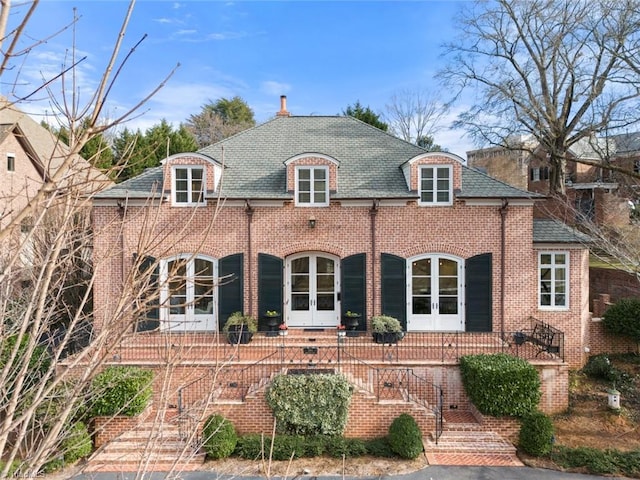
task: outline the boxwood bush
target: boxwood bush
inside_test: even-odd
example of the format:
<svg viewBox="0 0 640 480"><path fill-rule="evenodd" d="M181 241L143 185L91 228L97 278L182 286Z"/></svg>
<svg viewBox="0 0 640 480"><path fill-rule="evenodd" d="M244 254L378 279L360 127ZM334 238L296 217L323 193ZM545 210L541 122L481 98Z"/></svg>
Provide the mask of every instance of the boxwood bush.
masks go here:
<svg viewBox="0 0 640 480"><path fill-rule="evenodd" d="M555 446L550 456L555 463L564 468L569 468L573 469L578 468L585 469L588 473L602 475L614 475L637 478L640 473L640 451L621 451L614 449L601 450L589 447L578 447L574 448L563 446Z"/></svg>
<svg viewBox="0 0 640 480"><path fill-rule="evenodd" d="M394 419L389 428L388 440L392 450L401 457L409 459L417 458L423 451L424 447L422 441L422 433L416 421L411 415L404 413Z"/></svg>
<svg viewBox="0 0 640 480"><path fill-rule="evenodd" d="M603 325L608 332L632 338L635 342L640 342L640 322L637 320L640 319L640 299L636 298L628 298L620 300L606 310L603 316Z"/></svg>
<svg viewBox="0 0 640 480"><path fill-rule="evenodd" d="M550 453L553 445L553 440L554 430L553 423L550 417L540 411L536 411L528 414L523 417L521 427L519 434L519 447L525 452L534 456L543 456Z"/></svg>
<svg viewBox="0 0 640 480"><path fill-rule="evenodd" d="M460 366L463 384L466 392L470 399L481 413L498 417L505 416L512 416L521 417L536 410L541 397L540 380L535 367L524 360L505 354L481 354L464 356L460 360Z"/></svg>
<svg viewBox="0 0 640 480"><path fill-rule="evenodd" d="M238 439L234 425L227 419L220 415L212 415L207 418L203 427L203 438L204 448L209 458L214 459L219 459L228 457L233 453L236 447Z"/></svg>
<svg viewBox="0 0 640 480"><path fill-rule="evenodd" d="M94 378L91 385L91 389L93 401L91 412L93 416L111 416L116 415L135 416L143 412L151 400L153 372L136 367L124 366L110 366Z"/></svg>
<svg viewBox="0 0 640 480"><path fill-rule="evenodd" d="M364 455L368 453L364 440L347 438L340 436L333 436L315 435L307 436L278 434L273 439L273 445L272 460L289 460L293 454L293 458L307 458L320 456L326 454L333 457L342 458L343 454L347 459ZM234 454L242 458L253 460L264 457L269 458L272 442L270 437L257 434L240 435Z"/></svg>
<svg viewBox="0 0 640 480"><path fill-rule="evenodd" d="M352 393L352 389L349 383L343 375L327 374L308 374L290 375L280 374L274 378L266 393L266 399L277 421L277 429L279 433L295 435L340 435L344 432L348 416L348 408Z"/></svg>

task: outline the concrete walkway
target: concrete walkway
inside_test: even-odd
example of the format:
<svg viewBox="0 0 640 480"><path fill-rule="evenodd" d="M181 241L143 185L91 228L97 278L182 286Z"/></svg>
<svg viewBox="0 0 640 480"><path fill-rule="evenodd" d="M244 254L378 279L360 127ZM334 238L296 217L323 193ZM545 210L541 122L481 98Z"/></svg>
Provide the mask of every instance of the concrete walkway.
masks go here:
<svg viewBox="0 0 640 480"><path fill-rule="evenodd" d="M601 480L624 479L625 477L609 477L560 472L552 470L524 467L469 467L447 466L430 466L415 472L394 476L352 477L330 476L300 476L286 477L290 480L378 480L386 478L396 480ZM226 475L219 475L211 471L197 471L193 472L184 472L170 478L185 480L265 480L267 477L241 477ZM75 480L132 480L136 477L135 473L128 474L118 473L87 473L70 477ZM165 480L166 473L156 472L145 475L145 480ZM272 479L282 480L281 477L272 477Z"/></svg>

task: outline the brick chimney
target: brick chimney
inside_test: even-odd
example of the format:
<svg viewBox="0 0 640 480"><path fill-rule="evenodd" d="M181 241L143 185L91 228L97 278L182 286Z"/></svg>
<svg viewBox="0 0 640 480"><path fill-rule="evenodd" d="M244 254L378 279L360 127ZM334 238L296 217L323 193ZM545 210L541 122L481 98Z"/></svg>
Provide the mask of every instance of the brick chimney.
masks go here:
<svg viewBox="0 0 640 480"><path fill-rule="evenodd" d="M280 98L280 111L276 113L276 116L281 117L287 117L291 116L290 112L286 110L287 104L286 106L287 99L286 95L281 95Z"/></svg>

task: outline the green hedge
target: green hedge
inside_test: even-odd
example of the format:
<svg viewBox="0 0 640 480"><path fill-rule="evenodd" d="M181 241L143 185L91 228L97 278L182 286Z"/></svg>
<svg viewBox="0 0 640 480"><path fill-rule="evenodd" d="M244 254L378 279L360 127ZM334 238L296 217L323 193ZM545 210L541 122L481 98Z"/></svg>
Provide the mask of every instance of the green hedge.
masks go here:
<svg viewBox="0 0 640 480"><path fill-rule="evenodd" d="M347 423L349 402L351 398L352 390L349 383L343 375L310 374L290 375L280 374L274 378L266 393L266 399L277 421L277 429L279 433L295 435L339 435L343 433Z"/></svg>
<svg viewBox="0 0 640 480"><path fill-rule="evenodd" d="M152 395L152 386L153 372L136 367L124 366L112 366L107 368L93 379L91 387L93 402L91 410L92 416L111 416L115 415L136 416L143 412L150 402Z"/></svg>
<svg viewBox="0 0 640 480"><path fill-rule="evenodd" d="M422 441L422 433L416 421L411 415L404 413L394 419L389 428L388 440L392 450L401 457L409 459L417 458L423 451L424 447Z"/></svg>
<svg viewBox="0 0 640 480"><path fill-rule="evenodd" d="M45 464L43 467L43 473L50 473L58 470L67 465L73 464L74 462L91 454L93 447L91 437L85 424L81 422L76 422L69 428L64 430L64 437L57 451L56 457Z"/></svg>
<svg viewBox="0 0 640 480"><path fill-rule="evenodd" d="M460 366L463 384L467 395L481 413L498 417L505 416L512 416L521 417L536 410L541 397L540 380L535 367L524 360L505 354L496 354L490 355L483 354L463 356L460 360Z"/></svg>
<svg viewBox="0 0 640 480"><path fill-rule="evenodd" d="M272 460L289 460L293 455L293 458L308 458L326 455L338 458L353 458L368 454L375 455L375 452L385 450L378 445L383 440L377 439L371 451L368 447L369 443L359 439L346 438L342 436L334 436L314 435L310 436L290 435L279 435L274 436ZM247 434L239 437L234 454L242 458L252 460L269 457L271 449L271 437L257 434Z"/></svg>
<svg viewBox="0 0 640 480"><path fill-rule="evenodd" d="M525 452L534 456L542 456L550 453L553 445L554 427L551 418L542 412L538 411L523 416L521 428L519 434L519 447Z"/></svg>
<svg viewBox="0 0 640 480"><path fill-rule="evenodd" d="M628 298L620 300L606 310L603 316L603 325L608 332L632 338L635 342L640 342L640 322L637 320L640 319L640 299L636 298Z"/></svg>
<svg viewBox="0 0 640 480"><path fill-rule="evenodd" d="M231 422L220 415L211 415L205 422L203 429L203 438L204 448L209 458L214 459L219 459L228 457L234 452L238 439L235 428Z"/></svg>

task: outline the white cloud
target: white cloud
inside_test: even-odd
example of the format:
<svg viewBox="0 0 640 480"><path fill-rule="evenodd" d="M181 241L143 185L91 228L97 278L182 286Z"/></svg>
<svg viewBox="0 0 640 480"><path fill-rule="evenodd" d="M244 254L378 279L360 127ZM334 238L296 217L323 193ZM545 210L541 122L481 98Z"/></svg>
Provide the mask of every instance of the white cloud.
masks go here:
<svg viewBox="0 0 640 480"><path fill-rule="evenodd" d="M260 90L264 93L268 95L280 95L285 94L290 91L292 87L290 84L274 81L265 81L261 83Z"/></svg>

